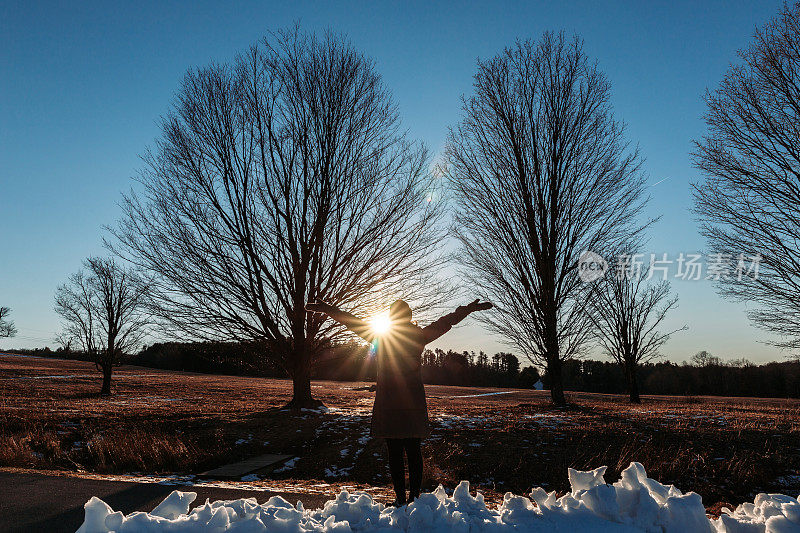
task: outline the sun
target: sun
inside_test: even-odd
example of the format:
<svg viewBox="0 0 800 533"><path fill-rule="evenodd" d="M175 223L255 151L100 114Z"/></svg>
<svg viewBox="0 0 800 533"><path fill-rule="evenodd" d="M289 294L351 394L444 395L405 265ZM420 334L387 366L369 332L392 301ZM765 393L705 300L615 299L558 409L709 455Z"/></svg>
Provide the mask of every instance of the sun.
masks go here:
<svg viewBox="0 0 800 533"><path fill-rule="evenodd" d="M391 326L391 322L389 318L388 314L383 314L375 316L371 319L371 327L376 334L383 334L388 332Z"/></svg>

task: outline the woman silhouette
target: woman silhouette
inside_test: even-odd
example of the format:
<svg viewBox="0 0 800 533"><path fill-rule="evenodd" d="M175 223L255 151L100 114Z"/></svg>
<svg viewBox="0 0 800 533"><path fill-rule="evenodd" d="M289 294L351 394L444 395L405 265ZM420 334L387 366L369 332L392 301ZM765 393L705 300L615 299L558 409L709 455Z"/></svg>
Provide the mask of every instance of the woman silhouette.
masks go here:
<svg viewBox="0 0 800 533"><path fill-rule="evenodd" d="M440 318L423 329L411 321L412 313L410 306L404 300L396 300L390 307L388 330L381 332L377 331L362 319L323 302L308 303L306 310L326 314L377 348L377 386L371 425L371 435L376 438L386 438L389 466L396 496L394 506L399 507L419 496L422 482L423 464L421 452L421 440L429 435L429 425L425 392L421 376L421 356L425 345L440 337L472 312L491 308L493 304L476 300ZM409 500L405 491L404 452L408 459L409 477Z"/></svg>

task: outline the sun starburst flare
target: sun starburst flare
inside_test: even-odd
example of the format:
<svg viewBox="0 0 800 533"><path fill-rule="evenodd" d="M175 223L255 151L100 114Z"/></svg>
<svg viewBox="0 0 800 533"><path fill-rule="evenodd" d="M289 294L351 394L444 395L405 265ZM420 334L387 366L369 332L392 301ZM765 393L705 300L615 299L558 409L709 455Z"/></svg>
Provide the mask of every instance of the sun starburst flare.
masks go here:
<svg viewBox="0 0 800 533"><path fill-rule="evenodd" d="M371 327L376 334L384 334L388 332L391 326L391 322L388 314L382 314L376 316L372 318L371 323Z"/></svg>

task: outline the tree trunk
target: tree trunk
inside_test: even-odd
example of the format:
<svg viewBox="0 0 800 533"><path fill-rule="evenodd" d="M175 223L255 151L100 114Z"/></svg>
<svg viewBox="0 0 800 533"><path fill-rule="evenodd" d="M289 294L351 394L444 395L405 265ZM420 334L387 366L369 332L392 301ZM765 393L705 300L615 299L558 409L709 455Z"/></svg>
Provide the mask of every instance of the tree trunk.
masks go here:
<svg viewBox="0 0 800 533"><path fill-rule="evenodd" d="M101 396L111 396L111 383L112 369L112 365L108 364L102 365L103 382L102 380Z"/></svg>
<svg viewBox="0 0 800 533"><path fill-rule="evenodd" d="M561 407L566 406L566 401L564 393L562 373L562 367L560 358L557 356L548 355L547 362L547 372L550 379L550 386L551 398L554 405Z"/></svg>
<svg viewBox="0 0 800 533"><path fill-rule="evenodd" d="M308 408L311 409L320 407L324 405L321 401L314 399L311 392L311 357L305 343L295 343L293 362L291 373L293 385L293 399L287 404L287 408L294 409Z"/></svg>
<svg viewBox="0 0 800 533"><path fill-rule="evenodd" d="M564 393L562 370L562 363L560 355L560 348L558 338L558 315L552 283L549 283L545 291L545 302L543 306L544 326L543 337L547 367L547 372L550 378L550 385L551 399L554 405L560 407L566 406L566 401ZM545 275L546 280L553 280L553 275ZM547 268L544 273L552 272L554 268Z"/></svg>
<svg viewBox="0 0 800 533"><path fill-rule="evenodd" d="M630 402L638 404L641 403L639 392L637 374L637 368L635 363L626 363L626 375Z"/></svg>
<svg viewBox="0 0 800 533"><path fill-rule="evenodd" d="M546 314L545 335L545 341L547 368L547 372L550 377L550 386L551 398L554 405L560 407L566 406L566 401L564 393L562 369L562 362L560 356L560 348L557 335L557 315L554 304L547 306L551 311Z"/></svg>

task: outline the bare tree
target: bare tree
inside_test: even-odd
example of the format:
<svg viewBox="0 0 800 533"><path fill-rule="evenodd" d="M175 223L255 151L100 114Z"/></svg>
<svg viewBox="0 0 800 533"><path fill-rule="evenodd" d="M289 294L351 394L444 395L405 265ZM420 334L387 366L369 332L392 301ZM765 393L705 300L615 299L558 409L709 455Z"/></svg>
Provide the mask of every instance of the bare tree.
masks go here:
<svg viewBox="0 0 800 533"><path fill-rule="evenodd" d="M60 350L66 353L71 353L73 344L75 342L75 338L66 331L61 331L55 335L54 340L58 345Z"/></svg>
<svg viewBox="0 0 800 533"><path fill-rule="evenodd" d="M718 89L705 95L708 109L704 117L709 132L695 145L694 163L707 177L703 183L695 184L696 210L700 217L702 231L712 252L724 266L718 285L721 295L733 299L757 304L748 315L756 325L778 336L775 345L790 349L800 349L800 170L800 3L785 7L778 17L756 32L753 44L739 53L742 62L731 67Z"/></svg>
<svg viewBox="0 0 800 533"><path fill-rule="evenodd" d="M8 307L0 307L0 338L7 338L16 336L17 330L13 321L9 320L8 317L12 310Z"/></svg>
<svg viewBox="0 0 800 533"><path fill-rule="evenodd" d="M101 395L110 395L113 367L119 363L120 357L138 347L145 334L147 320L143 313L149 287L134 271L124 268L112 259L90 258L84 262L84 268L71 276L66 284L58 287L55 298L55 310L63 319L63 329L60 340L68 346L72 339L88 354L92 357L103 376Z"/></svg>
<svg viewBox="0 0 800 533"><path fill-rule="evenodd" d="M635 223L645 201L638 152L627 147L623 125L613 119L609 102L610 86L604 75L585 57L578 37L568 42L562 34L546 33L538 43L520 42L489 61L479 61L472 96L463 100L463 121L450 131L447 165L457 200L456 233L463 250L459 257L481 297L493 301L495 309L479 318L536 364L546 367L551 383L551 395L555 404L564 404L561 362L578 354L591 336L591 324L583 309L586 287L577 276L577 261L586 249L602 254L628 240L635 240L646 225Z"/></svg>
<svg viewBox="0 0 800 533"><path fill-rule="evenodd" d="M341 38L329 33L320 38L293 30L272 35L236 58L232 65L214 65L187 73L172 112L163 120L162 133L139 178L145 192L124 197L125 217L113 232L120 244L113 245L124 257L155 275L155 313L171 331L192 339L230 339L264 343L269 357L281 364L293 380L293 408L319 405L311 396L310 372L321 347L344 332L322 316L306 313L305 302L320 299L340 307L375 308L401 296L418 308L443 297L431 277L441 260L436 248L443 236L427 152L422 146L408 141L400 128L398 113L372 62Z"/></svg>
<svg viewBox="0 0 800 533"><path fill-rule="evenodd" d="M670 285L668 281L648 282L645 276L635 275L631 268L622 268L618 270L609 270L605 277L593 283L587 311L596 329L598 343L605 353L619 364L623 370L626 380L630 401L634 403L641 403L637 376L639 364L649 361L659 355L659 348L678 330L663 332L658 329L669 311L677 306L678 296L670 297Z"/></svg>
<svg viewBox="0 0 800 533"><path fill-rule="evenodd" d="M718 356L714 356L709 352L704 350L695 354L691 357L690 362L692 365L705 368L705 367L722 366L722 360Z"/></svg>

